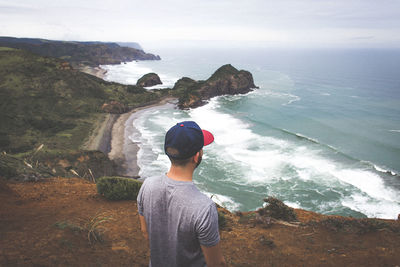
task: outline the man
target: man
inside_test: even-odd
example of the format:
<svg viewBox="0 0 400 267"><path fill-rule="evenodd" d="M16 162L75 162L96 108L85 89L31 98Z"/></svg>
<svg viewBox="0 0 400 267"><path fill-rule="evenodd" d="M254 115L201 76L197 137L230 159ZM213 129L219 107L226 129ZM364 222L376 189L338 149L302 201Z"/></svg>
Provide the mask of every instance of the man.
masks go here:
<svg viewBox="0 0 400 267"><path fill-rule="evenodd" d="M203 130L193 121L185 121L175 125L166 133L164 148L171 162L171 166L167 174L149 178L145 180L141 188L137 199L141 228L144 235L150 242L150 267L167 266L180 266L184 267L193 266L226 266L219 243L218 216L215 204L212 200L199 191L193 182L193 173L195 169L201 162L203 153L203 147L213 142L214 138L210 132Z"/></svg>

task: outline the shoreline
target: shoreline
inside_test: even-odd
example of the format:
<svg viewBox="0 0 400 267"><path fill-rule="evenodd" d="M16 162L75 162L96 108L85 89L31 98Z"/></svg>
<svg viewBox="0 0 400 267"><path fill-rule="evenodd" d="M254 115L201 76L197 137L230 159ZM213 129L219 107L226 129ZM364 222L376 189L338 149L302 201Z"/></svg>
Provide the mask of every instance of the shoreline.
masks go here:
<svg viewBox="0 0 400 267"><path fill-rule="evenodd" d="M111 131L110 138L106 138L102 140L103 144L108 142L110 149L107 155L109 159L114 161L117 165L117 171L118 175L136 178L139 178L139 174L140 168L137 162L137 155L140 148L138 143L130 141L128 134L134 132L132 122L135 118L134 114L140 111L164 105L170 103L174 103L176 98L170 97L166 97L156 102L150 103L140 107L135 108L126 113L120 114L111 126L108 123L109 128L105 130Z"/></svg>
<svg viewBox="0 0 400 267"><path fill-rule="evenodd" d="M103 120L97 123L87 141L81 146L85 149L92 150L98 150L107 155L109 159L115 162L117 166L116 169L117 175L131 177L136 179L140 178L139 174L140 168L137 162L137 155L140 148L138 143L130 141L128 134L134 131L132 121L135 119L132 115L140 111L151 108L175 102L176 98L172 97L165 97L156 101L152 101L141 106L134 108L128 112L121 114L106 114ZM78 70L80 71L92 75L104 80L107 71L98 66L97 67L84 66Z"/></svg>

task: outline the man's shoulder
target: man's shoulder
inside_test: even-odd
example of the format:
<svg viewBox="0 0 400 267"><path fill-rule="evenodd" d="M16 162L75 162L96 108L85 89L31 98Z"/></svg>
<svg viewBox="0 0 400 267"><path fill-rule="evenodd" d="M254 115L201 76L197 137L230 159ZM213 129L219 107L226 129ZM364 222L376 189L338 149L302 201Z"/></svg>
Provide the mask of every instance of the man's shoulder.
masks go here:
<svg viewBox="0 0 400 267"><path fill-rule="evenodd" d="M152 190L150 191L156 190L156 188L160 187L162 179L162 176L160 175L158 176L152 176L144 179L143 183L141 187L141 190L143 191Z"/></svg>
<svg viewBox="0 0 400 267"><path fill-rule="evenodd" d="M204 209L210 206L215 206L215 204L212 199L203 193L199 191L197 187L196 187L195 191L191 196L191 201L190 201L193 206L197 207L197 208L199 211Z"/></svg>
<svg viewBox="0 0 400 267"><path fill-rule="evenodd" d="M150 184L159 182L163 177L163 175L155 175L157 176L152 176L148 177L143 180L143 184Z"/></svg>

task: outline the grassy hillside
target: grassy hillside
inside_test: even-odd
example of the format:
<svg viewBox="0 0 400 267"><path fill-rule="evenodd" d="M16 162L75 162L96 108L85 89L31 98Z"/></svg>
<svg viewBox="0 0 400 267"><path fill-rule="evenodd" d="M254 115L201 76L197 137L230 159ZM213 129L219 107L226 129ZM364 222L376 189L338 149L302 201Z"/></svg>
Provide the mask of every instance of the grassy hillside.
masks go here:
<svg viewBox="0 0 400 267"><path fill-rule="evenodd" d="M69 62L75 66L81 64L95 66L102 64L118 64L125 61L140 60L158 60L161 58L152 54L146 53L142 50L129 47L120 46L116 43L88 42L78 42L56 41L41 39L24 38L4 37L0 37L0 46L22 49L32 52L39 55L59 58Z"/></svg>
<svg viewBox="0 0 400 267"><path fill-rule="evenodd" d="M61 60L37 56L25 51L6 48L0 48L0 55L0 147L2 151L13 152L20 152L29 150L42 143L55 148L67 147L75 150L90 129L90 123L101 111L102 105L107 102L116 101L128 106L137 106L160 96L156 93L152 93L138 88L134 90L129 86L106 82L93 76L82 73L68 68Z"/></svg>
<svg viewBox="0 0 400 267"><path fill-rule="evenodd" d="M26 51L0 47L0 152L4 152L25 157L34 151L38 147L43 144L44 148L41 152L46 151L48 155L76 154L80 147L93 129L94 121L104 119L105 114L102 108L105 103L116 103L126 110L160 98L166 92L160 91L151 92L139 87L111 83L95 77L72 69L67 63L58 59L41 57ZM41 155L42 159L49 158Z"/></svg>

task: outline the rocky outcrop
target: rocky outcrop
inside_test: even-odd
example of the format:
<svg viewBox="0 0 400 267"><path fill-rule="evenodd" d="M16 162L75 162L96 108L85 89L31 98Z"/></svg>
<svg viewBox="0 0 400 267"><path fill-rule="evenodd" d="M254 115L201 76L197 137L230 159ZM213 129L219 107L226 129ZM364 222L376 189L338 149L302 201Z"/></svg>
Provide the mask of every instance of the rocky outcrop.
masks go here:
<svg viewBox="0 0 400 267"><path fill-rule="evenodd" d="M221 67L206 81L196 81L189 78L185 77L177 81L173 89L179 98L178 106L182 109L192 108L204 105L206 101L213 97L223 95L227 95L244 94L249 92L255 88L257 88L254 83L252 75L250 72L243 70L238 70L231 65L228 64Z"/></svg>
<svg viewBox="0 0 400 267"><path fill-rule="evenodd" d="M146 74L138 80L136 85L139 87L148 87L160 84L162 84L160 77L155 73L150 73Z"/></svg>

